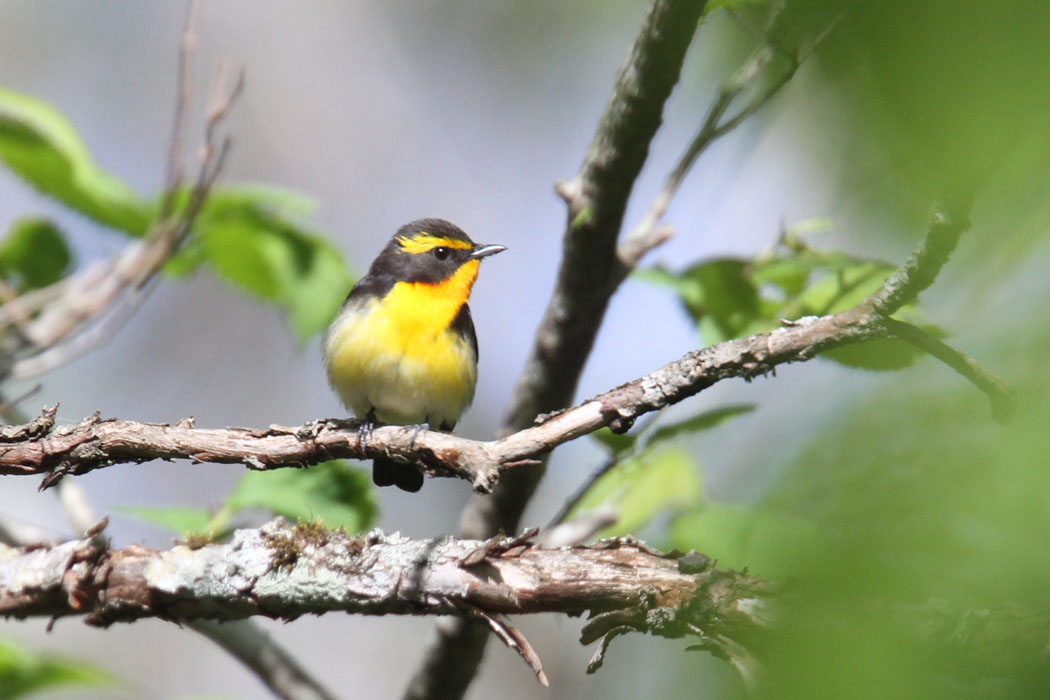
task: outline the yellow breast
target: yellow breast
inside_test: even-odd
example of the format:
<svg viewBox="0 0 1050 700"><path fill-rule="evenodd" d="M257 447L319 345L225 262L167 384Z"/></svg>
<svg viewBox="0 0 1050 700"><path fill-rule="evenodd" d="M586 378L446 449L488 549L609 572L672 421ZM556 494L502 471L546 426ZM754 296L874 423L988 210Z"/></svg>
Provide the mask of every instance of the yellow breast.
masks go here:
<svg viewBox="0 0 1050 700"><path fill-rule="evenodd" d="M476 354L470 342L450 327L469 295L480 263L469 260L454 274L439 284L397 282L383 299L372 298L347 306L330 330L325 345L325 358L330 382L348 408L361 417L373 408L379 420L386 423L405 424L428 422L437 429L443 423L453 425L472 400L476 381Z"/></svg>

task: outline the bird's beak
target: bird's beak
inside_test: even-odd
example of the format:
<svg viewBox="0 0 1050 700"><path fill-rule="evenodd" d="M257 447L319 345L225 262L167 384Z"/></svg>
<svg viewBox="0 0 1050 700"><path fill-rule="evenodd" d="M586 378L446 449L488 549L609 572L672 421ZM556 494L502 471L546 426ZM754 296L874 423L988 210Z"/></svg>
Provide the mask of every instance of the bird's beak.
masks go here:
<svg viewBox="0 0 1050 700"><path fill-rule="evenodd" d="M507 250L506 246L493 244L486 245L477 245L468 256L469 259L480 259Z"/></svg>

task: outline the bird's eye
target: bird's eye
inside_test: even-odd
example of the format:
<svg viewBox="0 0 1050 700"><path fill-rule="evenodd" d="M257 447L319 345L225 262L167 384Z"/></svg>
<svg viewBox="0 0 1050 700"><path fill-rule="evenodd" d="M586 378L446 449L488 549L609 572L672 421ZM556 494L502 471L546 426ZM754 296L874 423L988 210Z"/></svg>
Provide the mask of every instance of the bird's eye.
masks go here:
<svg viewBox="0 0 1050 700"><path fill-rule="evenodd" d="M440 246L433 249L433 255L439 260L444 260L448 258L450 251L448 247Z"/></svg>

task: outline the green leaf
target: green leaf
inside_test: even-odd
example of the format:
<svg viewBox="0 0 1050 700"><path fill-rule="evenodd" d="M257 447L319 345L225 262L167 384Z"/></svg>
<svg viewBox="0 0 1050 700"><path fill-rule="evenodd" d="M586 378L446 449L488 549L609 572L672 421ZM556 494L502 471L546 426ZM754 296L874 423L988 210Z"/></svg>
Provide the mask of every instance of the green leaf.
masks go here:
<svg viewBox="0 0 1050 700"><path fill-rule="evenodd" d="M796 258L771 258L766 260L756 261L751 267L752 280L757 285L770 284L779 288L783 294L790 298L802 293L813 271L813 266L807 262Z"/></svg>
<svg viewBox="0 0 1050 700"><path fill-rule="evenodd" d="M619 515L618 522L599 534L605 537L636 532L663 510L692 506L700 497L701 482L697 466L687 452L678 448L669 448L645 453L624 460L597 480L572 511L570 518L589 512L606 505L612 505Z"/></svg>
<svg viewBox="0 0 1050 700"><path fill-rule="evenodd" d="M113 688L118 684L116 678L104 670L82 662L57 656L34 653L25 649L24 645L0 639L0 699L14 700L45 689L72 685Z"/></svg>
<svg viewBox="0 0 1050 700"><path fill-rule="evenodd" d="M739 336L756 318L759 308L759 298L757 289L747 275L746 265L742 260L728 259L718 259L698 264L676 275L660 268L653 268L636 275L640 279L670 286L678 292L680 300L691 317L698 322L705 342L714 343Z"/></svg>
<svg viewBox="0 0 1050 700"><path fill-rule="evenodd" d="M378 513L369 477L363 469L351 467L342 461L334 460L302 469L284 469L247 472L234 488L227 500L226 506L235 510L250 508L262 508L292 520L313 521L320 518L327 528L343 528L352 533L368 528Z"/></svg>
<svg viewBox="0 0 1050 700"><path fill-rule="evenodd" d="M286 310L291 325L301 341L324 329L334 316L350 288L352 280L340 255L326 239L303 229L290 218L307 208L304 199L279 190L254 187L230 188L213 193L200 215L196 229L199 247L193 247L175 266L175 271L183 274L196 263L208 261L221 278L256 297L276 304Z"/></svg>
<svg viewBox="0 0 1050 700"><path fill-rule="evenodd" d="M198 532L204 532L208 527L213 516L207 509L187 506L122 506L117 509L139 520L153 524L181 535Z"/></svg>
<svg viewBox="0 0 1050 700"><path fill-rule="evenodd" d="M332 245L321 237L307 239L296 273L284 296L284 303L288 311L290 323L302 342L325 329L335 316L351 288L353 280L342 257Z"/></svg>
<svg viewBox="0 0 1050 700"><path fill-rule="evenodd" d="M703 16L705 17L715 11L724 8L731 11L735 11L748 6L762 6L767 4L768 0L709 0L703 10Z"/></svg>
<svg viewBox="0 0 1050 700"><path fill-rule="evenodd" d="M670 523L671 546L685 551L694 549L718 561L721 566L741 570L745 568L762 575L774 578L805 568L799 557L811 557L822 541L819 530L811 523L800 518L766 512L750 506L726 503L707 503L690 513L678 516Z"/></svg>
<svg viewBox="0 0 1050 700"><path fill-rule="evenodd" d="M754 404L740 404L722 407L706 411L685 420L658 427L648 434L645 441L646 448L661 442L666 441L684 433L693 433L713 428L736 416L754 411L756 407Z"/></svg>
<svg viewBox="0 0 1050 700"><path fill-rule="evenodd" d="M878 289L896 267L883 261L861 259L840 253L820 251L810 247L803 239L805 231L826 228L826 221L816 220L796 226L786 234L776 249L761 255L749 264L739 260L717 260L700 263L677 275L659 267L639 272L636 277L672 288L697 324L704 341L709 343L771 330L783 319L796 319L803 316L832 314L858 305ZM924 354L903 340L885 339L847 346L824 352L822 356L845 366L881 371L902 369L915 363ZM936 336L943 336L943 332L928 323L912 304L897 313Z"/></svg>
<svg viewBox="0 0 1050 700"><path fill-rule="evenodd" d="M198 270L206 261L204 249L199 239L194 236L188 236L178 250L165 262L163 269L166 274L176 279L185 278Z"/></svg>
<svg viewBox="0 0 1050 700"><path fill-rule="evenodd" d="M607 427L603 427L591 433L591 437L597 441L613 455L618 455L628 451L633 448L637 440L637 435L625 434L618 434L613 432Z"/></svg>
<svg viewBox="0 0 1050 700"><path fill-rule="evenodd" d="M42 193L101 224L137 236L143 235L151 220L149 209L130 188L114 176L96 166L72 125L55 109L42 101L0 87L0 158L13 172Z"/></svg>
<svg viewBox="0 0 1050 700"><path fill-rule="evenodd" d="M571 229L575 231L589 224L593 219L593 213L590 207L583 207L576 215L570 224Z"/></svg>
<svg viewBox="0 0 1050 700"><path fill-rule="evenodd" d="M249 202L269 211L272 215L287 219L305 218L312 215L317 211L318 205L315 199L303 193L285 188L266 184L254 183L239 183L232 185L226 185L213 191L213 194L218 193L219 197L215 200L215 204L220 206L231 202L238 203Z"/></svg>
<svg viewBox="0 0 1050 700"><path fill-rule="evenodd" d="M49 285L61 279L69 267L71 260L71 254L61 233L55 224L48 219L35 217L25 217L15 221L5 237L0 243L0 274L19 292Z"/></svg>
<svg viewBox="0 0 1050 700"><path fill-rule="evenodd" d="M693 286L683 283L678 275L661 266L657 265L652 267L642 268L637 268L630 273L631 278L652 284L669 287L681 294L685 294Z"/></svg>
<svg viewBox="0 0 1050 700"><path fill-rule="evenodd" d="M892 371L906 368L914 364L923 353L912 345L904 341L896 339L877 339L861 343L853 344L826 351L821 356L844 366L875 371Z"/></svg>
<svg viewBox="0 0 1050 700"><path fill-rule="evenodd" d="M886 278L895 270L894 266L885 263L872 261L851 261L844 263L832 263L828 266L833 272L823 276L813 283L797 300L798 309L797 316L789 316L793 318L808 315L824 315L852 308L863 301L880 287Z"/></svg>
<svg viewBox="0 0 1050 700"><path fill-rule="evenodd" d="M903 369L912 365L926 354L922 351L904 340L896 339L877 339L870 341L844 346L823 352L821 356L844 366L875 371L890 371ZM945 332L937 326L930 324L917 324L930 335L939 338L945 337ZM918 316L913 311L912 316ZM903 312L907 314L906 308Z"/></svg>

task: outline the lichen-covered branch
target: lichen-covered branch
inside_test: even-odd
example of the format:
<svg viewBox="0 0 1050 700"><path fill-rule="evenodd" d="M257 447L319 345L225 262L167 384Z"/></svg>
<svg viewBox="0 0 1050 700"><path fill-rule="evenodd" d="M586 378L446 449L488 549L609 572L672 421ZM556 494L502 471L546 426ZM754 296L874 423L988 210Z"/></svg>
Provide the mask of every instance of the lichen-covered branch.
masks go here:
<svg viewBox="0 0 1050 700"><path fill-rule="evenodd" d="M181 545L165 552L138 546L109 550L98 537L42 548L0 547L0 615L17 617L83 615L89 624L100 626L150 617L180 622L199 620L228 621L260 616L289 620L303 615L339 611L360 614L452 615L493 620L515 643L532 650L519 632L501 620L502 615L548 612L593 615L582 634L585 643L630 630L671 637L702 635L705 642L726 638L741 643L767 623L770 585L744 574L718 569L710 560L698 555L662 554L628 538L604 541L594 545L546 549L533 544L528 536L477 541L452 539L415 540L376 531L354 537L309 523L292 526L279 519L259 529L237 531L229 543L193 548ZM713 650L723 656L730 651L720 646Z"/></svg>

